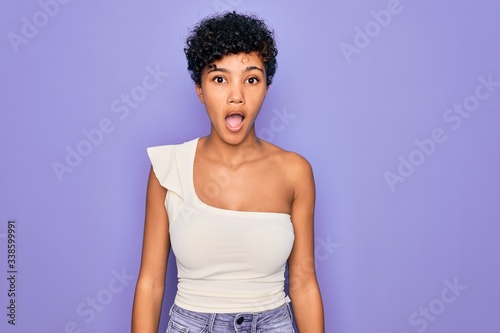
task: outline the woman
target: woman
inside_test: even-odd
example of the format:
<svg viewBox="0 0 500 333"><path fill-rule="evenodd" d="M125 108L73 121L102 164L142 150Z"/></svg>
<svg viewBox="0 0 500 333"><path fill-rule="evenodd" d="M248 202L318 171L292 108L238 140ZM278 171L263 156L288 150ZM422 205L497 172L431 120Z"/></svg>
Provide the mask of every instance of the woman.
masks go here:
<svg viewBox="0 0 500 333"><path fill-rule="evenodd" d="M273 35L260 19L232 12L205 19L190 33L185 50L188 66L198 97L205 107L211 122L210 135L181 144L147 148L152 164L148 183L142 259L133 308L132 333L158 332L168 255L171 246L175 254L178 271L178 288L174 304L171 309L167 332L267 332L272 333L293 332L293 316L300 333L319 333L324 331L323 308L314 267L313 221L315 193L312 171L308 162L299 155L284 150L257 137L254 124L275 73L277 51ZM287 260L289 265L289 298L284 291L284 273Z"/></svg>

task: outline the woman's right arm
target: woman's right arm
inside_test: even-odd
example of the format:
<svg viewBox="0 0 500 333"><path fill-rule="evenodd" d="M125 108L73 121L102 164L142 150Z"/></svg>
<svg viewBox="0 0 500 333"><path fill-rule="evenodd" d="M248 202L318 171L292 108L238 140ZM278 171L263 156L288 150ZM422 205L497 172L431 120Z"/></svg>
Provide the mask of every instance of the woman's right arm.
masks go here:
<svg viewBox="0 0 500 333"><path fill-rule="evenodd" d="M136 287L132 315L132 333L157 333L158 329L162 303L164 294L164 288L168 255L170 249L169 228L168 217L164 204L167 190L161 186L156 177L152 168L151 168L148 181L146 201L146 210L141 264L140 271Z"/></svg>

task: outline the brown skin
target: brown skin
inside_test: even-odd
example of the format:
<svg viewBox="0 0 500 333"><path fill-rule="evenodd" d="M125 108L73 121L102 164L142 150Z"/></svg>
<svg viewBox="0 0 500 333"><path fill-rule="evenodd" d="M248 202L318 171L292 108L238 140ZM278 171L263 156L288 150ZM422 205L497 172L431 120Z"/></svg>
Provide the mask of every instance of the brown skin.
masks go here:
<svg viewBox="0 0 500 333"><path fill-rule="evenodd" d="M201 86L196 85L196 91L200 100L205 106L212 125L210 135L199 139L194 166L194 184L197 195L205 203L211 206L230 210L276 212L290 214L294 230L295 238L291 254L288 260L290 279L289 292L297 325L300 333L324 333L323 307L314 267L314 230L313 226L315 194L314 180L310 165L304 158L294 153L286 151L256 137L254 123L267 93L265 67L256 53L235 55L227 55L207 67L202 74ZM166 191L159 183L151 169L148 183L145 226L141 266L135 294L132 323L132 333L157 332L159 323L170 240L168 234L168 219L164 205ZM233 132L225 121L227 115L235 112L245 117L239 130ZM214 182L219 185L214 192Z"/></svg>
<svg viewBox="0 0 500 333"><path fill-rule="evenodd" d="M161 310L161 306L164 294L164 287L168 254L170 249L169 228L168 219L164 203L167 190L161 186L151 167L148 183L146 203L146 211L142 255L140 270L135 292L132 319L132 333L158 332L158 328Z"/></svg>

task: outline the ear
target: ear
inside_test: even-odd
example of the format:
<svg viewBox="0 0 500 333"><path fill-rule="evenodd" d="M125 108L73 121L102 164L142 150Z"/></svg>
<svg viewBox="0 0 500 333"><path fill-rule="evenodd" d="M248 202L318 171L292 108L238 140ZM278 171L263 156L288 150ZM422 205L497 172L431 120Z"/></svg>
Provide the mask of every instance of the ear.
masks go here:
<svg viewBox="0 0 500 333"><path fill-rule="evenodd" d="M196 93L197 93L199 99L202 104L205 104L203 93L203 90L201 85L195 84Z"/></svg>

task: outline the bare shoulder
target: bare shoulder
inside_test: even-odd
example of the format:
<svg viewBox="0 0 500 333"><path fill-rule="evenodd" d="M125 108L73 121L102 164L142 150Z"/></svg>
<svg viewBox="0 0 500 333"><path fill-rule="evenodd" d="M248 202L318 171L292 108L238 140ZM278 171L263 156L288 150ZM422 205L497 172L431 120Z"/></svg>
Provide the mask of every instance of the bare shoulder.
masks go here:
<svg viewBox="0 0 500 333"><path fill-rule="evenodd" d="M299 181L301 183L308 179L312 180L313 176L312 168L308 160L299 154L294 152L288 151L270 143L267 143L268 145L267 149L272 160L284 175L288 178L293 182Z"/></svg>

